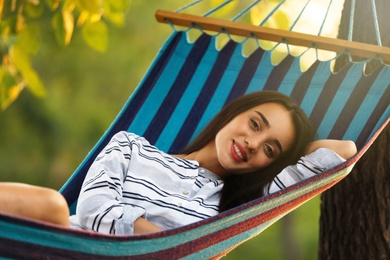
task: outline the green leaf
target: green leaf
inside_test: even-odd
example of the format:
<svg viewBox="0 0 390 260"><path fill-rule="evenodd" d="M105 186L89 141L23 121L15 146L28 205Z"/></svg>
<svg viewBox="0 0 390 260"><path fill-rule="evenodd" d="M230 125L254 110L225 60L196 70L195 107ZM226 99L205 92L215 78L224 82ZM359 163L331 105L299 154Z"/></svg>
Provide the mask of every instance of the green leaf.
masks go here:
<svg viewBox="0 0 390 260"><path fill-rule="evenodd" d="M111 11L114 12L118 12L125 13L129 7L131 1L129 0L107 0L103 2L105 3L104 4L105 12L107 8Z"/></svg>
<svg viewBox="0 0 390 260"><path fill-rule="evenodd" d="M74 20L73 15L70 11L66 10L65 10L61 12L58 12L53 16L52 25L54 29L57 42L62 46L68 45L70 42L71 38L73 34L74 26Z"/></svg>
<svg viewBox="0 0 390 260"><path fill-rule="evenodd" d="M40 17L43 13L44 10L43 5L44 4L40 3L36 4L29 1L27 1L26 6L25 4L24 10L26 13L28 17L32 18L36 18Z"/></svg>
<svg viewBox="0 0 390 260"><path fill-rule="evenodd" d="M85 41L89 47L97 51L102 53L106 51L108 46L108 29L106 24L102 21L99 21L95 23L88 23L83 26L82 30L82 34Z"/></svg>
<svg viewBox="0 0 390 260"><path fill-rule="evenodd" d="M38 51L40 46L40 28L35 24L28 24L19 34L17 37L17 44L26 52L30 54L37 54Z"/></svg>
<svg viewBox="0 0 390 260"><path fill-rule="evenodd" d="M51 10L53 11L58 8L60 1L61 0L45 0L45 1L47 5L50 9Z"/></svg>
<svg viewBox="0 0 390 260"><path fill-rule="evenodd" d="M105 10L104 16L114 24L114 25L119 26L123 26L124 24L125 19L125 15L123 13L117 12L106 12Z"/></svg>
<svg viewBox="0 0 390 260"><path fill-rule="evenodd" d="M22 47L17 44L12 47L10 55L12 61L17 70L20 72L27 86L32 92L35 96L41 97L45 95L46 91L38 75L35 71L31 66L30 58L26 52L24 51Z"/></svg>
<svg viewBox="0 0 390 260"><path fill-rule="evenodd" d="M0 67L0 106L2 110L5 110L19 95L22 89L22 88L18 86L15 77L11 75L8 71L3 68Z"/></svg>
<svg viewBox="0 0 390 260"><path fill-rule="evenodd" d="M100 13L102 7L101 2L103 1L97 0L76 0L76 3L78 7L82 10L85 10L93 14L96 13Z"/></svg>
<svg viewBox="0 0 390 260"><path fill-rule="evenodd" d="M52 21L52 25L54 29L55 37L57 41L58 44L63 47L65 46L65 31L62 14L61 12L57 12L53 17Z"/></svg>
<svg viewBox="0 0 390 260"><path fill-rule="evenodd" d="M107 0L105 1L104 2L104 17L108 19L114 24L118 26L120 26L124 25L125 17L125 12L128 8L130 4L130 0Z"/></svg>
<svg viewBox="0 0 390 260"><path fill-rule="evenodd" d="M30 59L27 52L23 49L23 47L17 44L15 44L11 49L10 53L10 57L12 61L14 66L20 71L28 70L31 66Z"/></svg>
<svg viewBox="0 0 390 260"><path fill-rule="evenodd" d="M45 88L44 88L39 76L36 72L36 71L31 68L30 68L27 70L23 71L22 75L26 83L28 88L34 95L38 97L42 97L46 95L46 91Z"/></svg>

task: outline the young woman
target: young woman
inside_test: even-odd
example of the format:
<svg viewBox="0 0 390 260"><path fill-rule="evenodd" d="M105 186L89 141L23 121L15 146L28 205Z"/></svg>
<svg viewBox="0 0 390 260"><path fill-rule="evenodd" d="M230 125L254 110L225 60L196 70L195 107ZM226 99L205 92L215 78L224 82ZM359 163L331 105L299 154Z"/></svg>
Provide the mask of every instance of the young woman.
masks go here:
<svg viewBox="0 0 390 260"><path fill-rule="evenodd" d="M78 226L85 229L104 233L119 234L147 233L182 226L217 214L270 192L269 183L288 165L295 164L304 153L310 143L314 138L314 132L305 114L289 97L275 91L263 91L254 93L241 97L225 107L209 124L197 138L180 155L169 155L159 150L142 137L126 132L117 133L91 166L83 184L78 201L76 215L71 217L72 226Z"/></svg>
<svg viewBox="0 0 390 260"><path fill-rule="evenodd" d="M219 113L191 145L186 148L182 154L173 156L163 153L139 136L122 132L113 137L111 142L96 160L85 180L80 197L76 216L71 216L75 225L80 221L82 228L109 233L124 234L153 232L190 223L213 215L266 194L277 191L336 165L355 154L357 149L352 141L324 140L309 142L313 137L313 132L303 112L287 97L276 92L260 92L245 96L230 104ZM61 194L52 189L19 183L4 183L0 184L0 213L25 217L69 227L69 210L65 200ZM301 158L297 164L293 165L303 152L308 155Z"/></svg>

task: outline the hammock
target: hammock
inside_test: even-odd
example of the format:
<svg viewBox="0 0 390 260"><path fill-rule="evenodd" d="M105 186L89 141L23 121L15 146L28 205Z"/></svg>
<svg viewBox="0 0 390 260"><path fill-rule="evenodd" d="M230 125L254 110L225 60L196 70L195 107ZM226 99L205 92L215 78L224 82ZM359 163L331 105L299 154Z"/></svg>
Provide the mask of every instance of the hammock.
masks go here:
<svg viewBox="0 0 390 260"><path fill-rule="evenodd" d="M219 258L240 244L253 237L308 200L331 187L344 178L388 123L390 114L390 67L382 65L368 76L363 73L365 62L351 62L336 74L330 71L330 61L316 61L304 74L300 69L300 57L288 56L275 67L270 61L271 52L259 48L248 57L242 55L243 43L230 40L220 51L215 48L216 36L204 33L193 43L188 42L185 31L174 31L162 48L144 78L109 128L61 190L74 214L77 198L85 175L93 160L117 131L126 130L144 136L162 150L172 153L178 153L226 103L246 93L262 90L276 90L292 97L299 103L315 125L320 138L351 139L357 143L358 152L354 157L332 169L282 190L237 207L205 220L175 229L152 234L128 236L116 236L63 228L49 224L0 214L0 256L17 258L26 257L32 258L53 257L76 258L122 258L163 259L192 258L198 259Z"/></svg>

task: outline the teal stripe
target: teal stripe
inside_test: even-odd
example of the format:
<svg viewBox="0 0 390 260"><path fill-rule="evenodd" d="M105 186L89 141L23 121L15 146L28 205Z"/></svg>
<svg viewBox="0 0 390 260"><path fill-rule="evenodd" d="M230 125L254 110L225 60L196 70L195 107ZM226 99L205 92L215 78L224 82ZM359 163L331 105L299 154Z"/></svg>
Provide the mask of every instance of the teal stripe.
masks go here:
<svg viewBox="0 0 390 260"><path fill-rule="evenodd" d="M385 88L382 87L390 85L389 69L388 65L382 69L377 78L370 89L366 97L361 104L350 125L348 129L343 138L347 140L356 140L359 135L363 129L365 124L362 124L362 122L367 122L384 92L385 92ZM385 121L381 121L379 125L380 125Z"/></svg>
<svg viewBox="0 0 390 260"><path fill-rule="evenodd" d="M388 106L386 110L374 128L369 137L370 139L373 135L381 126L390 116L390 106Z"/></svg>
<svg viewBox="0 0 390 260"><path fill-rule="evenodd" d="M229 94L246 59L242 54L242 44L237 44L227 67L222 78L221 79L218 86L203 115L192 137L193 138L199 134L199 133L213 117L218 112L219 112L225 103Z"/></svg>
<svg viewBox="0 0 390 260"><path fill-rule="evenodd" d="M320 62L316 71L310 83L310 86L305 96L302 101L301 106L301 108L305 111L308 116L310 116L321 93L327 81L331 74L330 65L331 61L327 61L325 62Z"/></svg>
<svg viewBox="0 0 390 260"><path fill-rule="evenodd" d="M289 69L287 74L285 76L278 89L278 92L280 92L286 95L290 96L290 95L293 90L298 79L301 77L302 73L300 67L300 59L299 57L295 57Z"/></svg>
<svg viewBox="0 0 390 260"><path fill-rule="evenodd" d="M253 76L246 92L246 93L250 93L264 89L264 85L266 84L268 77L271 73L274 68L274 66L271 61L271 52L269 51L264 51L264 53L260 62Z"/></svg>
<svg viewBox="0 0 390 260"><path fill-rule="evenodd" d="M148 122L151 122L152 120L173 84L190 51L193 46L192 44L188 43L186 37L181 37L180 42L176 48L174 53L171 57L163 72L150 93L136 117L134 119L131 126L132 131L140 135L143 135L148 126Z"/></svg>
<svg viewBox="0 0 390 260"><path fill-rule="evenodd" d="M182 96L177 106L171 116L168 122L156 143L157 147L162 150L167 151L172 144L179 132L182 126L191 110L193 105L197 98L207 78L211 71L219 51L215 47L215 37L212 37L208 48L205 54L194 75Z"/></svg>
<svg viewBox="0 0 390 260"><path fill-rule="evenodd" d="M330 105L330 106L321 123L318 130L318 138L322 139L323 138L327 138L334 125L338 118L345 104L349 98L354 88L362 76L363 69L365 64L363 63L355 63L351 67L342 83Z"/></svg>

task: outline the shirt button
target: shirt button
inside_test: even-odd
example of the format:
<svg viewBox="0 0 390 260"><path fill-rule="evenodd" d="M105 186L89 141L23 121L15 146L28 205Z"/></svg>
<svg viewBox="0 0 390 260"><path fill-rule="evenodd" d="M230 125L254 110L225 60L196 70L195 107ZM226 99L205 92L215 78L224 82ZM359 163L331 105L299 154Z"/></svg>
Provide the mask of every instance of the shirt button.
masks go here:
<svg viewBox="0 0 390 260"><path fill-rule="evenodd" d="M190 193L186 191L183 191L183 193L184 195L188 195Z"/></svg>
<svg viewBox="0 0 390 260"><path fill-rule="evenodd" d="M205 173L205 171L206 170L202 169L201 168L200 173Z"/></svg>
<svg viewBox="0 0 390 260"><path fill-rule="evenodd" d="M191 176L191 179L196 179L196 176Z"/></svg>

